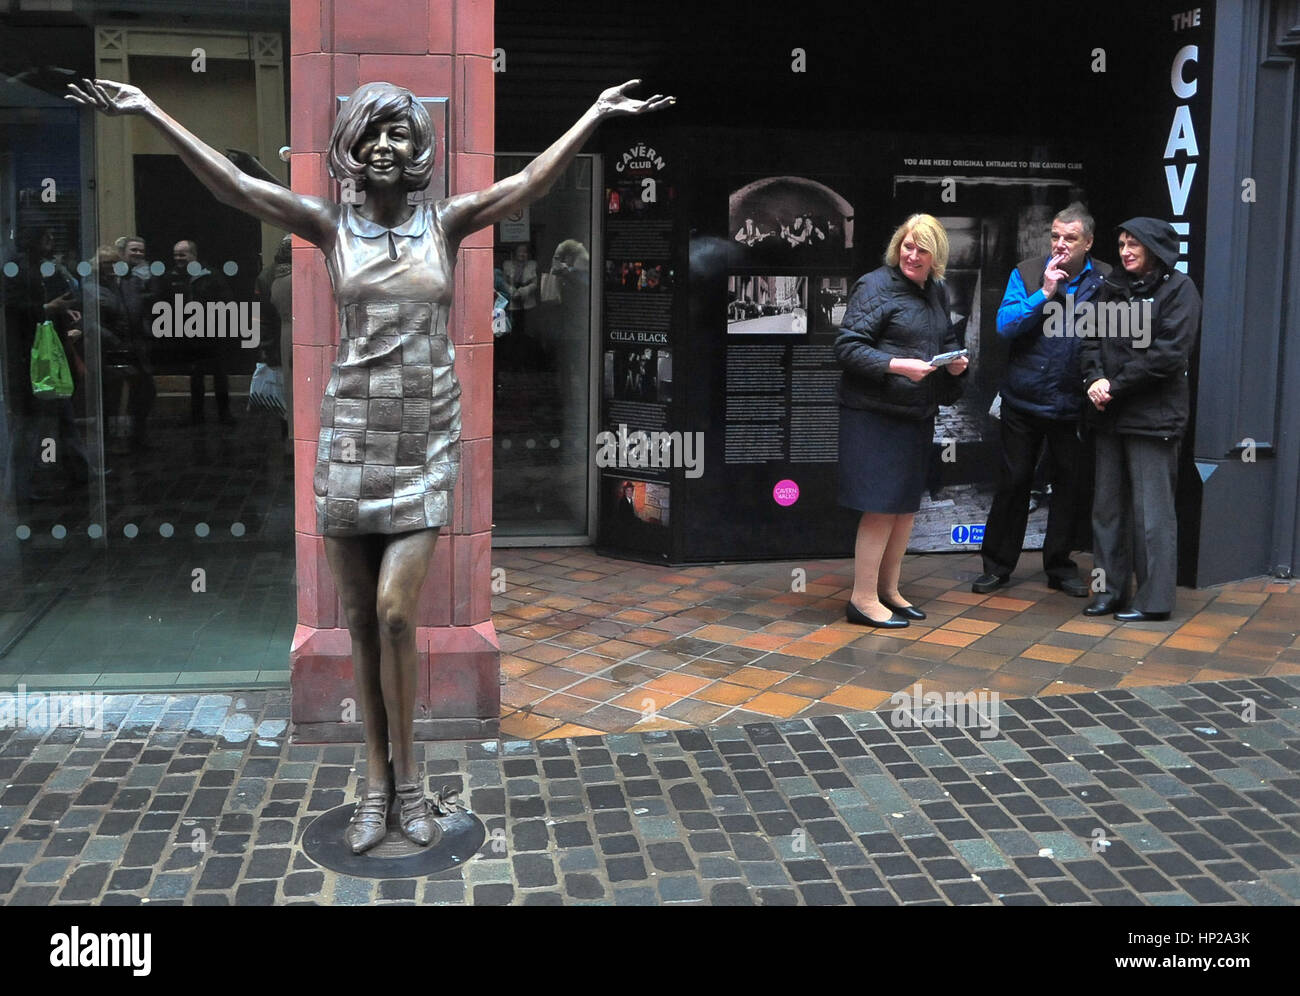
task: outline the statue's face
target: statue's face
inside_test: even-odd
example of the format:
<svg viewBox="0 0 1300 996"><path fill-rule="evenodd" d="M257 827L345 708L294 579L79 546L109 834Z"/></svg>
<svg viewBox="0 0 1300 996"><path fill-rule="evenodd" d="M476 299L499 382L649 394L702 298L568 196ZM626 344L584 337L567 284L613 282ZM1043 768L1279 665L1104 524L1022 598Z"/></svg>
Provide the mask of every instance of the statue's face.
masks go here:
<svg viewBox="0 0 1300 996"><path fill-rule="evenodd" d="M371 189L402 183L405 168L414 157L414 146L410 124L406 117L387 122L373 122L367 127L354 151L355 158L364 165L367 187Z"/></svg>

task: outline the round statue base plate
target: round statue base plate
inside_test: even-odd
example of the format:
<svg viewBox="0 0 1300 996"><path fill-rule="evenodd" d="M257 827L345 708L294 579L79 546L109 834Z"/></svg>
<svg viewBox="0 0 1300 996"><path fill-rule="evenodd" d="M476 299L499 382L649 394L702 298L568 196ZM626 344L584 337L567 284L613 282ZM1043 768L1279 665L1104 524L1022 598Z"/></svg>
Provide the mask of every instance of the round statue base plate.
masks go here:
<svg viewBox="0 0 1300 996"><path fill-rule="evenodd" d="M424 877L454 868L466 862L476 854L486 838L486 827L473 813L463 811L434 819L441 834L427 846L422 847L409 841L402 833L391 813L385 839L366 852L355 854L345 841L344 834L355 810L355 803L328 810L315 819L304 832L300 843L308 857L320 866L339 873L366 878L401 878Z"/></svg>

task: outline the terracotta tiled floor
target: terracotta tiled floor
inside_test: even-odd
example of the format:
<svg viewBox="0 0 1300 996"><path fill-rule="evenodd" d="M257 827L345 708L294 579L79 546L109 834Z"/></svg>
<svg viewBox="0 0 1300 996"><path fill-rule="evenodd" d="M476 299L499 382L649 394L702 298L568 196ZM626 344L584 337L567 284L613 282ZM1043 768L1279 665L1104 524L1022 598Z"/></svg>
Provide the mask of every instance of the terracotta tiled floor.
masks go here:
<svg viewBox="0 0 1300 996"><path fill-rule="evenodd" d="M1085 602L1047 589L1043 575L1022 569L1011 585L988 597L970 593L969 582L982 571L977 554L910 556L904 564L903 593L930 618L888 635L843 621L852 575L852 560L731 564L678 569L611 559L580 548L494 550L494 566L505 568L506 591L492 602L503 654L502 733L534 739L836 714L879 707L895 692L920 681L925 691L995 691L1006 697L1217 680L1245 676L1300 674L1300 585L1264 579L1199 590L1179 588L1177 612L1165 623L1124 624L1081 616ZM1079 556L1085 577L1092 563Z"/></svg>

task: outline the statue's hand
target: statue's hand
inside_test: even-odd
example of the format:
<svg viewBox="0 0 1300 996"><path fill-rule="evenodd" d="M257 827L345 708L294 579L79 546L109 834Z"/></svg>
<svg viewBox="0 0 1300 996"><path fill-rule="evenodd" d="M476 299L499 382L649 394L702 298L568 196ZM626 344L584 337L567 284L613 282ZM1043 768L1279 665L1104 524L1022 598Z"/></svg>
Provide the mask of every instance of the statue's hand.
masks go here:
<svg viewBox="0 0 1300 996"><path fill-rule="evenodd" d="M110 116L129 114L143 114L151 108L153 102L138 87L104 79L83 79L80 85L68 83L69 94L65 94L65 98L82 105L92 107Z"/></svg>
<svg viewBox="0 0 1300 996"><path fill-rule="evenodd" d="M637 114L656 111L675 104L675 97L658 94L644 100L639 100L629 96L628 92L641 84L642 80L631 80L619 86L609 88L602 93L597 101L597 108L606 116Z"/></svg>

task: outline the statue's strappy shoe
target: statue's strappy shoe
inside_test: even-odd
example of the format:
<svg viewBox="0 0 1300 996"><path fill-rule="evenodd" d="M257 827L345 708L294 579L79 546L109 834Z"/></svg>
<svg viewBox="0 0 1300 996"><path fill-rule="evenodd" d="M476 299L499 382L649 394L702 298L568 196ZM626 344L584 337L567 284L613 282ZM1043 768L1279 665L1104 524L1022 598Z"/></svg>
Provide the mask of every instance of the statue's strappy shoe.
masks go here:
<svg viewBox="0 0 1300 996"><path fill-rule="evenodd" d="M378 792L368 792L358 804L345 834L346 841L353 853L360 854L375 846L385 838L387 830L387 817L392 798L391 790L385 789Z"/></svg>
<svg viewBox="0 0 1300 996"><path fill-rule="evenodd" d="M396 794L399 805L399 825L403 834L412 842L421 846L427 846L433 839L437 831L433 816L425 796L422 782L396 786Z"/></svg>

